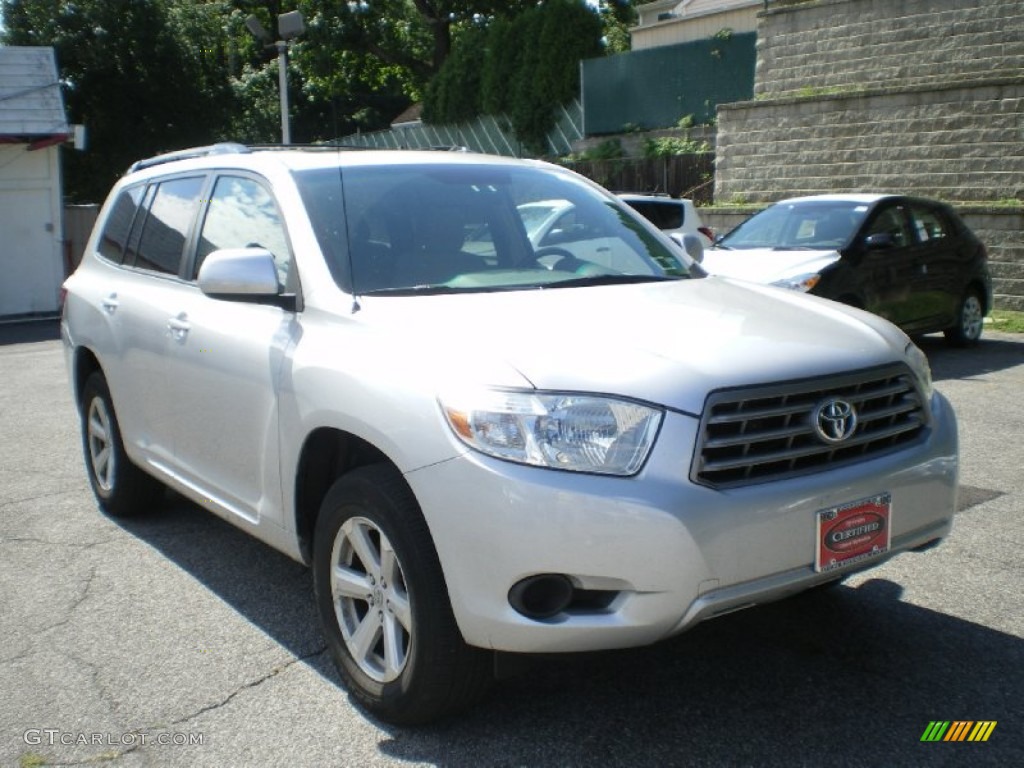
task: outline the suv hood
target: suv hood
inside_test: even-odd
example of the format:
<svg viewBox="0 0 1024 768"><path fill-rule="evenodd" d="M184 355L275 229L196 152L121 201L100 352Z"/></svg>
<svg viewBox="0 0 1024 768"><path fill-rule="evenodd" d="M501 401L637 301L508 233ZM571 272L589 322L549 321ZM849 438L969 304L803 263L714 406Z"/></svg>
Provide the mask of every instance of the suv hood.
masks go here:
<svg viewBox="0 0 1024 768"><path fill-rule="evenodd" d="M433 371L436 385L475 381L500 386L532 385L538 389L606 393L647 401L694 414L701 412L707 392L716 389L808 377L878 365L902 358L907 340L900 330L875 316L815 297L712 278L641 284L414 297L366 297L356 318L377 336L374 343L382 353L429 358L430 365L416 370Z"/></svg>
<svg viewBox="0 0 1024 768"><path fill-rule="evenodd" d="M835 250L778 250L770 248L741 249L713 248L706 250L701 266L708 273L764 284L769 284L792 277L817 273L840 258L840 254Z"/></svg>

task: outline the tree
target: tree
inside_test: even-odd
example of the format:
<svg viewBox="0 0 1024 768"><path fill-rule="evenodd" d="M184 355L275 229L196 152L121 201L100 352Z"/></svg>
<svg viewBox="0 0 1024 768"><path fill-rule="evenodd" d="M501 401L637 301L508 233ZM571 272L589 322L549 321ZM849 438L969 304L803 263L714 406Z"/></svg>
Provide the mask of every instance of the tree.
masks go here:
<svg viewBox="0 0 1024 768"><path fill-rule="evenodd" d="M418 98L431 80L441 69L451 52L453 37L460 29L503 16L512 16L533 5L533 0L306 0L301 6L316 27L323 27L326 34L323 40L334 50L342 50L369 56L382 66L403 74L410 94Z"/></svg>
<svg viewBox="0 0 1024 768"><path fill-rule="evenodd" d="M45 45L55 47L70 121L88 125L90 151L65 154L66 195L76 201L101 201L119 174L135 159L166 149L208 142L218 135L233 105L223 62L223 42L217 13L225 3L172 3L161 0L78 0L73 4L51 0L4 0L5 43L16 45Z"/></svg>
<svg viewBox="0 0 1024 768"><path fill-rule="evenodd" d="M629 51L631 47L631 41L629 29L637 24L638 18L636 8L637 0L600 0L599 10L604 28L605 53L612 54Z"/></svg>
<svg viewBox="0 0 1024 768"><path fill-rule="evenodd" d="M451 54L427 93L424 114L425 120L437 122L464 122L484 112L498 116L508 116L518 139L533 151L543 153L546 149L546 136L556 123L556 110L577 95L579 88L579 63L582 59L601 55L602 24L600 18L581 0L547 0L512 17L495 19L488 27L459 36Z"/></svg>

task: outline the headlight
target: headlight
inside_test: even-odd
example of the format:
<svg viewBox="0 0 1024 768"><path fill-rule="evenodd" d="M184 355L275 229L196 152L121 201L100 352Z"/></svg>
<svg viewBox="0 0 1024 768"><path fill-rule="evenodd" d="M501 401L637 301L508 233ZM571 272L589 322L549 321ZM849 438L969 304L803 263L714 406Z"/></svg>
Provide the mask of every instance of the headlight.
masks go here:
<svg viewBox="0 0 1024 768"><path fill-rule="evenodd" d="M932 376L929 363L927 358L923 351L912 342L908 342L905 351L905 355L910 366L917 379L926 400L931 398L932 393Z"/></svg>
<svg viewBox="0 0 1024 768"><path fill-rule="evenodd" d="M662 418L660 410L624 400L591 395L566 393L558 394L484 389L442 396L439 400L450 427L463 442L482 453L524 464L575 471L625 476L635 474L642 466L652 446Z"/></svg>
<svg viewBox="0 0 1024 768"><path fill-rule="evenodd" d="M787 278L773 282L771 285L778 287L805 292L810 291L813 287L817 285L821 278L820 273L810 273Z"/></svg>

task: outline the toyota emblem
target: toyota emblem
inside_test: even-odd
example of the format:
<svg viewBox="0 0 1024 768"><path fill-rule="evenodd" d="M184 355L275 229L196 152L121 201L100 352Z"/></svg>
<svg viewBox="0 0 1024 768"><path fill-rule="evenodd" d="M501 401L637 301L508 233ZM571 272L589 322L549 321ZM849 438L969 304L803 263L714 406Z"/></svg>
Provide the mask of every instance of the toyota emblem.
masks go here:
<svg viewBox="0 0 1024 768"><path fill-rule="evenodd" d="M853 405L844 400L832 398L820 403L814 410L812 416L812 425L818 437L827 444L835 444L843 442L853 435L857 427L857 415Z"/></svg>

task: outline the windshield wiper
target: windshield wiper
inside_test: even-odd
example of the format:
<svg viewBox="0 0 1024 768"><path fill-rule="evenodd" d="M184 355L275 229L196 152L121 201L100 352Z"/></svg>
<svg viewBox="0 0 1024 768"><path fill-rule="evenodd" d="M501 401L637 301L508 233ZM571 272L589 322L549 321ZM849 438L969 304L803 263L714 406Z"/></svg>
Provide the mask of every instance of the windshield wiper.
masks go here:
<svg viewBox="0 0 1024 768"><path fill-rule="evenodd" d="M421 284L413 286L404 286L388 288L381 288L359 292L360 296L390 295L397 296L430 295L460 293L478 291L480 288L470 287L454 287L441 284Z"/></svg>
<svg viewBox="0 0 1024 768"><path fill-rule="evenodd" d="M587 286L627 284L653 282L675 281L684 279L684 276L640 275L616 274L618 275L594 275L575 278L562 281L540 284L535 287L542 289Z"/></svg>

